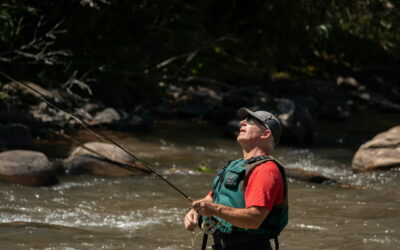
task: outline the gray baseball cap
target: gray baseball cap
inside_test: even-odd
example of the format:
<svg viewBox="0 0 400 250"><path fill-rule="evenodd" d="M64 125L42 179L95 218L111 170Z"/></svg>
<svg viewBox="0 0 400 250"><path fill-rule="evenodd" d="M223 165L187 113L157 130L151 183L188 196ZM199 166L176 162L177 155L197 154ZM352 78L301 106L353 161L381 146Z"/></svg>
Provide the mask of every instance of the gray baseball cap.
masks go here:
<svg viewBox="0 0 400 250"><path fill-rule="evenodd" d="M274 115L269 112L265 111L256 111L254 112L246 108L240 108L238 111L238 115L242 120L250 116L258 120L259 121L268 128L270 129L276 144L278 143L281 135L281 126L279 121Z"/></svg>

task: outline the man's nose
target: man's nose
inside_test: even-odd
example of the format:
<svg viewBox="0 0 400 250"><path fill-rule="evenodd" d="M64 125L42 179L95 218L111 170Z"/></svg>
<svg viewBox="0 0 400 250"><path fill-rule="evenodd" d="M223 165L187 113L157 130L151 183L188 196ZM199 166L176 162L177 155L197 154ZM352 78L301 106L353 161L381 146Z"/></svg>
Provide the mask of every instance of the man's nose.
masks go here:
<svg viewBox="0 0 400 250"><path fill-rule="evenodd" d="M242 120L241 122L240 120L240 124L244 126L248 124L247 123L246 120Z"/></svg>

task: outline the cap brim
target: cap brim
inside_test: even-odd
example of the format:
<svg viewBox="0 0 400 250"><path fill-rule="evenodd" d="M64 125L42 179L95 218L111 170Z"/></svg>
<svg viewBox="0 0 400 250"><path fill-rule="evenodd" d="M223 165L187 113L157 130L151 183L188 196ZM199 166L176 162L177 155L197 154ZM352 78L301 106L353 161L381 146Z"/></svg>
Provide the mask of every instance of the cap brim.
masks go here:
<svg viewBox="0 0 400 250"><path fill-rule="evenodd" d="M238 110L238 114L239 118L243 120L244 119L248 117L252 111L248 110L250 109L245 108L241 108Z"/></svg>
<svg viewBox="0 0 400 250"><path fill-rule="evenodd" d="M250 116L256 118L256 119L261 121L260 117L258 117L255 113L250 110L246 108L240 108L238 112L238 114L239 118L243 120L244 119L245 119Z"/></svg>

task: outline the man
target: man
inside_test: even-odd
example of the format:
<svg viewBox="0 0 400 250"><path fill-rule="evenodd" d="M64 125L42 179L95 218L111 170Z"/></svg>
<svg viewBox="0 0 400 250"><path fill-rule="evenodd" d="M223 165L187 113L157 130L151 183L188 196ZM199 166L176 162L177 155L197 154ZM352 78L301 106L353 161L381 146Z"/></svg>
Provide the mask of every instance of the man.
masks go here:
<svg viewBox="0 0 400 250"><path fill-rule="evenodd" d="M232 160L220 171L214 180L211 192L204 198L193 202L191 207L184 220L185 228L192 231L200 221L211 219L216 222L217 231L213 234L214 242L213 249L220 249L229 250L244 249L248 250L255 249L272 249L268 239L275 239L275 247L279 248L277 237L287 224L288 216L286 175L283 168L270 154L280 139L281 127L277 118L267 111L258 111L254 112L242 107L237 113L242 120L240 131L237 140L243 151L243 159Z"/></svg>

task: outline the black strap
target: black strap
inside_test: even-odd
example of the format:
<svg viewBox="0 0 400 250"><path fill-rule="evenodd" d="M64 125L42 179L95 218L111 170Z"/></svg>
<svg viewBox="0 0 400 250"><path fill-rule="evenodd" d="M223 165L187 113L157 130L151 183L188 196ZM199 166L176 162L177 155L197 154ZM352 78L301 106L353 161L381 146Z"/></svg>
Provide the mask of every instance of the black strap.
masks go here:
<svg viewBox="0 0 400 250"><path fill-rule="evenodd" d="M208 234L204 233L203 236L202 245L201 250L205 250L207 246Z"/></svg>
<svg viewBox="0 0 400 250"><path fill-rule="evenodd" d="M275 236L274 238L275 250L279 250L279 243L278 236Z"/></svg>

